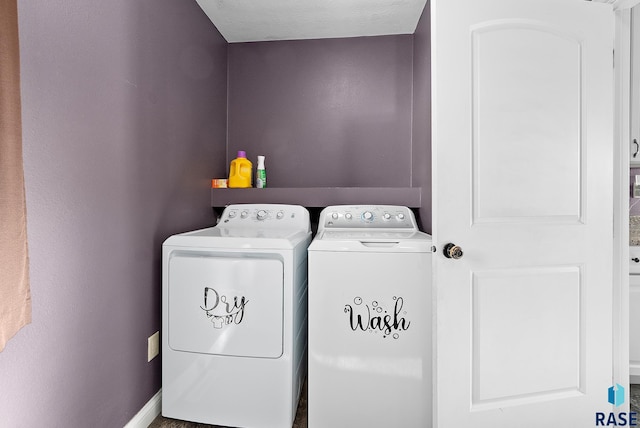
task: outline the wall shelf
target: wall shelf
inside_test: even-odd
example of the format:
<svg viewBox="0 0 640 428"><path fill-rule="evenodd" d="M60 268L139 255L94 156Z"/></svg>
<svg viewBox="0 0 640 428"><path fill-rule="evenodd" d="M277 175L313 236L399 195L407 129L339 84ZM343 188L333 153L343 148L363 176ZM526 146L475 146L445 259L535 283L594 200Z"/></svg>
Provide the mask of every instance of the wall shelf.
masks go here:
<svg viewBox="0 0 640 428"><path fill-rule="evenodd" d="M323 207L331 205L352 204L359 204L400 205L412 208L420 208L422 188L418 187L314 187L312 188L274 188L258 189L254 188L240 189L211 189L211 202L213 207L223 207L230 204L249 203L272 203L301 205L307 207Z"/></svg>

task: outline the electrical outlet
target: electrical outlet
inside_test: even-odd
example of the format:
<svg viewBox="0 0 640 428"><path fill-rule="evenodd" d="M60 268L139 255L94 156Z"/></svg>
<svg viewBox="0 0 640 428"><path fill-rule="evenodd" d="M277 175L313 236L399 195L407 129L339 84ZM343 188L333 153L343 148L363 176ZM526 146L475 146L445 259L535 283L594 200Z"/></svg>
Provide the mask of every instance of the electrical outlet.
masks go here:
<svg viewBox="0 0 640 428"><path fill-rule="evenodd" d="M159 330L152 335L148 338L148 362L149 362L159 354L159 345L160 347L159 338Z"/></svg>

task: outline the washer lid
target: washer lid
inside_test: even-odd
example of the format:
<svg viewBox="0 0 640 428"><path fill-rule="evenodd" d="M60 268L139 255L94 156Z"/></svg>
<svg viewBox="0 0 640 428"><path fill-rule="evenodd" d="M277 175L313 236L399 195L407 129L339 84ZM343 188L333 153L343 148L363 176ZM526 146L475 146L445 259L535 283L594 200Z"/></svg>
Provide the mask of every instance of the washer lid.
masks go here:
<svg viewBox="0 0 640 428"><path fill-rule="evenodd" d="M374 232L370 231L324 231L319 233L310 245L308 251L351 252L385 252L396 253L411 252L432 253L432 240L431 236L422 232L403 232L378 230Z"/></svg>
<svg viewBox="0 0 640 428"><path fill-rule="evenodd" d="M411 239L418 233L414 231L406 232L394 230L377 230L373 231L353 229L355 230L326 230L319 235L318 239L357 240L369 240L373 239L378 240L388 240Z"/></svg>

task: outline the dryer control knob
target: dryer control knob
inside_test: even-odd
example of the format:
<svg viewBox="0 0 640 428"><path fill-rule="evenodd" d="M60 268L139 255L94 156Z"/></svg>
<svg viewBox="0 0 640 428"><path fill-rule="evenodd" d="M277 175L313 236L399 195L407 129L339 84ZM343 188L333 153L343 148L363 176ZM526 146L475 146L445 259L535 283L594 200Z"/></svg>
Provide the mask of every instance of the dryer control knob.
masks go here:
<svg viewBox="0 0 640 428"><path fill-rule="evenodd" d="M352 215L351 213L347 213L346 212L345 217L347 220L351 220L352 219Z"/></svg>
<svg viewBox="0 0 640 428"><path fill-rule="evenodd" d="M373 214L369 211L365 211L362 215L363 219L369 221L371 221L373 218Z"/></svg>
<svg viewBox="0 0 640 428"><path fill-rule="evenodd" d="M333 219L337 219L339 218L339 214L337 212L333 212L331 216Z"/></svg>
<svg viewBox="0 0 640 428"><path fill-rule="evenodd" d="M248 215L248 211L243 211L241 214L241 218L243 218L243 219L247 217Z"/></svg>
<svg viewBox="0 0 640 428"><path fill-rule="evenodd" d="M284 213L283 211L279 211L276 216L278 220L279 219L282 219L284 217Z"/></svg>
<svg viewBox="0 0 640 428"><path fill-rule="evenodd" d="M403 213L398 213L400 214L396 214L398 215L396 216L398 220L404 220L405 216Z"/></svg>
<svg viewBox="0 0 640 428"><path fill-rule="evenodd" d="M385 213L383 216L384 220L389 220L391 217L392 216L388 213Z"/></svg>
<svg viewBox="0 0 640 428"><path fill-rule="evenodd" d="M263 210L259 210L257 213L257 219L259 220L263 220L267 218L267 211Z"/></svg>

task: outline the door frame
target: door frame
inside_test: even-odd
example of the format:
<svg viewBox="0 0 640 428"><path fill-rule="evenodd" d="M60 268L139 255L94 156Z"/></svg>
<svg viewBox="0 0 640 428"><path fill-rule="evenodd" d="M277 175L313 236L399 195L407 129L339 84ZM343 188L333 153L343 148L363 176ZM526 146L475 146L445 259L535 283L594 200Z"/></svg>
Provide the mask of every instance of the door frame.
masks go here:
<svg viewBox="0 0 640 428"><path fill-rule="evenodd" d="M628 146L630 139L630 91L631 69L631 9L638 1L619 0L614 3L615 14L614 67L614 184L613 194L614 198L613 214L614 218L613 237L613 321L613 358L614 363L612 384L617 383L628 387L629 381L629 218L629 150ZM628 411L629 404L625 401L622 411Z"/></svg>

